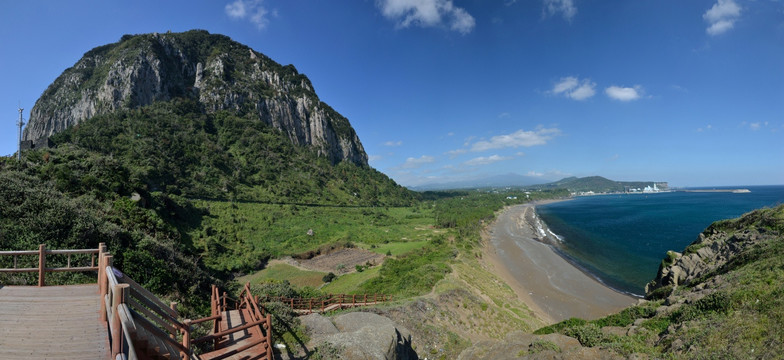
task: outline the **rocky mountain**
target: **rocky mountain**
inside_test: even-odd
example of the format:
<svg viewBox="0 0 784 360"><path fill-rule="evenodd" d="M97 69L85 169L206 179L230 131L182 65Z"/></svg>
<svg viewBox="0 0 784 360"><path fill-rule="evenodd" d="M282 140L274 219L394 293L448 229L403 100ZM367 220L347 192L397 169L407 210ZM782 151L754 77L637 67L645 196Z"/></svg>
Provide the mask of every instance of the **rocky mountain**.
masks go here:
<svg viewBox="0 0 784 360"><path fill-rule="evenodd" d="M201 29L180 33L124 35L119 42L98 47L89 51L72 67L66 70L46 89L33 108L24 135L24 140L34 140L54 134L97 115L141 107L160 101L167 101L182 97L197 100L203 113L213 113L223 110L229 110L244 118L256 119L283 131L294 144L311 146L321 155L336 163L346 160L359 165L367 165L367 156L360 141L348 120L318 98L309 79L292 65L282 66L264 55L223 35L211 34Z"/></svg>

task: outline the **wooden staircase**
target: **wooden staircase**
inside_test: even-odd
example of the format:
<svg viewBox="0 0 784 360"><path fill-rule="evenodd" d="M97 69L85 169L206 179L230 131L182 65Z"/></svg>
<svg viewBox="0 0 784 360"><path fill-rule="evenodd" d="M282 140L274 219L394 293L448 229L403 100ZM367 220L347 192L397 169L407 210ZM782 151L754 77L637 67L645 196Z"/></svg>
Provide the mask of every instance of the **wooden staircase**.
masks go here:
<svg viewBox="0 0 784 360"><path fill-rule="evenodd" d="M271 336L271 317L252 294L247 283L237 300L230 299L225 292L220 297L216 286L212 287L211 316L195 320L182 320L175 303L167 305L146 289L112 266L112 259L104 243L97 249L65 250L48 250L41 244L38 251L0 251L0 257L13 257L13 268L0 268L0 273L38 273L38 287L22 286L0 288L0 359L34 359L38 358L75 359L88 359L106 358L114 360L161 359L199 360L228 359L272 359ZM63 271L98 271L97 289L100 296L95 298L96 285L45 286L45 274ZM195 339L191 338L193 325L213 321L211 334ZM47 263L46 256L63 256L65 265L52 266ZM203 354L194 354L193 344L208 343ZM79 257L90 264L72 265L72 257ZM37 256L38 267L31 267L30 256Z"/></svg>

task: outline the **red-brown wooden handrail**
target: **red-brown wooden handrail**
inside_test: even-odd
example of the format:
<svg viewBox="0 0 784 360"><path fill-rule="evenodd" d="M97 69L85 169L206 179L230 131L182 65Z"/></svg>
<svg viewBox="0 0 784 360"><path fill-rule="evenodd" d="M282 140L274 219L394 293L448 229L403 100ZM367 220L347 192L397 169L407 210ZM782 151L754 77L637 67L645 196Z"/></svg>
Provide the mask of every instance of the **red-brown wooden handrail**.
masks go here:
<svg viewBox="0 0 784 360"><path fill-rule="evenodd" d="M265 302L277 301L287 305L293 310L308 313L316 311L324 312L328 308L338 305L334 310L360 306L365 306L374 305L383 302L387 302L392 300L392 296L384 294L366 294L356 295L342 294L334 295L330 294L326 296L311 298L301 298L273 297L264 297L259 300Z"/></svg>
<svg viewBox="0 0 784 360"><path fill-rule="evenodd" d="M14 268L0 268L0 273L15 273L38 272L38 287L45 286L45 274L49 272L69 272L92 271L97 271L99 268L95 263L96 254L100 254L100 244L98 249L53 250L46 250L46 244L39 244L39 250L9 251L0 251L0 256L14 256ZM34 268L17 268L18 256L24 256L27 255L39 255L38 267ZM74 267L71 266L71 254L92 254L90 266ZM46 267L46 255L67 255L67 265L64 267Z"/></svg>

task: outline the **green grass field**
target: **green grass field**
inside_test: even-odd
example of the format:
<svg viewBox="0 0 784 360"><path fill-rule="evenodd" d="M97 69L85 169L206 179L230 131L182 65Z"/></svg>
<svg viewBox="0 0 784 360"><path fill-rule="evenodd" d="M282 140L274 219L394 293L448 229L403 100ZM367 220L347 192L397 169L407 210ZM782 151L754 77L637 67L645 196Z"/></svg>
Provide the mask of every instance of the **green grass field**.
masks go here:
<svg viewBox="0 0 784 360"><path fill-rule="evenodd" d="M427 240L422 240L418 241L400 241L377 245L375 244L370 245L366 244L360 244L359 246L373 252L386 255L397 256L407 253L413 250L420 249L427 244Z"/></svg>
<svg viewBox="0 0 784 360"><path fill-rule="evenodd" d="M288 264L280 263L276 263L260 271L253 274L240 277L236 279L238 283L243 284L248 282L252 285L272 280L279 281L287 280L293 285L297 287L302 287L309 286L315 288L319 287L324 283L322 279L326 273L314 271L303 270Z"/></svg>
<svg viewBox="0 0 784 360"><path fill-rule="evenodd" d="M399 208L306 206L199 200L197 206L209 209L209 215L204 217L200 228L190 233L194 245L209 254L208 265L218 270L239 271L252 269L260 260L297 254L316 249L323 245L341 242L350 242L368 249L375 244L373 251L385 254L389 251L396 256L423 246L426 241L446 231L433 228L434 221L432 207L422 206ZM312 230L312 235L307 234Z"/></svg>
<svg viewBox="0 0 784 360"><path fill-rule="evenodd" d="M330 283L326 285L321 289L323 293L338 294L344 294L363 293L360 289L362 284L369 280L378 276L379 271L382 267L376 266L368 269L362 272L355 272L343 275L337 278Z"/></svg>

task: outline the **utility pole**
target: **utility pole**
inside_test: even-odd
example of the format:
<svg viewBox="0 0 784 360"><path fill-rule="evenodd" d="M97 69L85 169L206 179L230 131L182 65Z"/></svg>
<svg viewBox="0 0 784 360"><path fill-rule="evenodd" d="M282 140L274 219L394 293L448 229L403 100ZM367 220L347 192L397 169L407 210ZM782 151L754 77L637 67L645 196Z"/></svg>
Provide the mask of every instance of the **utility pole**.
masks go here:
<svg viewBox="0 0 784 360"><path fill-rule="evenodd" d="M19 117L18 124L17 124L19 128L18 145L17 160L20 161L21 159L21 144L22 132L22 128L24 124L23 119L23 108L20 107L18 110L19 112Z"/></svg>

